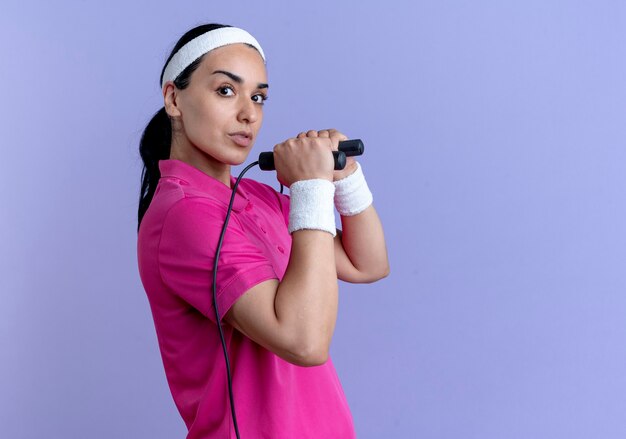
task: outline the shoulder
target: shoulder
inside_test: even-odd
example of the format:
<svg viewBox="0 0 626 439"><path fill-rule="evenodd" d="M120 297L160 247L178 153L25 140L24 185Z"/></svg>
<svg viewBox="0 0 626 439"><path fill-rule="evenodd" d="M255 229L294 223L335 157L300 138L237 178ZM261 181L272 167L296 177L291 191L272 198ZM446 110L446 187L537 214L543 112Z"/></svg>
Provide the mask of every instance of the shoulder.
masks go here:
<svg viewBox="0 0 626 439"><path fill-rule="evenodd" d="M164 221L157 248L158 260L162 277L171 279L172 273L186 272L190 277L211 268L217 250L225 221L226 209L221 202L201 197L182 198L170 208ZM246 260L250 260L260 252L249 238L249 232L238 223L237 218L233 215L228 223L227 229L222 242L222 255L228 259L227 264L239 264Z"/></svg>
<svg viewBox="0 0 626 439"><path fill-rule="evenodd" d="M209 197L185 193L185 195L170 205L168 210L165 215L165 222L173 222L196 223L209 221L222 220L225 218L228 205L219 200Z"/></svg>
<svg viewBox="0 0 626 439"><path fill-rule="evenodd" d="M194 243L199 244L208 239L212 241L215 236L219 235L225 219L227 207L217 200L205 197L186 196L180 199L171 205L164 217L161 240L173 240L181 245L185 243L192 244ZM229 229L233 228L235 221L229 221Z"/></svg>

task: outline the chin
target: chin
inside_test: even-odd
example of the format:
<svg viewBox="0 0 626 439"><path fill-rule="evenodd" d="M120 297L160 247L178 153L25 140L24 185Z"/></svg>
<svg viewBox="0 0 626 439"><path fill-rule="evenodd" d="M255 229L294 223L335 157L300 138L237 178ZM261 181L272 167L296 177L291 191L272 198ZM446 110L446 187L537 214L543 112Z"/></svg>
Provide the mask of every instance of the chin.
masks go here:
<svg viewBox="0 0 626 439"><path fill-rule="evenodd" d="M237 166L242 164L247 161L247 160L249 156L249 151L244 154L238 155L240 154L238 154L231 158L225 163L227 163L232 166Z"/></svg>
<svg viewBox="0 0 626 439"><path fill-rule="evenodd" d="M208 160L215 163L216 162L232 166L236 166L240 165L245 162L248 158L250 152L247 148L244 151L241 147L239 150L232 150L228 151L226 145L224 149L228 153L224 154L212 154L210 148L197 148L202 154Z"/></svg>

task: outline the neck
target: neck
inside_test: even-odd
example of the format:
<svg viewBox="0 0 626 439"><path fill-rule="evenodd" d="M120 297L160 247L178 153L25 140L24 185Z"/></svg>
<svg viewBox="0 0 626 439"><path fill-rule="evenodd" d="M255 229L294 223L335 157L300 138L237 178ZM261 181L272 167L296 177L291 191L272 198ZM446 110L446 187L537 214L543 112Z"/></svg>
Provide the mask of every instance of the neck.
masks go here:
<svg viewBox="0 0 626 439"><path fill-rule="evenodd" d="M206 174L215 178L223 183L230 188L231 186L230 176L231 166L216 160L211 156L190 145L186 148L182 148L174 142L171 148L170 157L168 158L179 160L192 165Z"/></svg>

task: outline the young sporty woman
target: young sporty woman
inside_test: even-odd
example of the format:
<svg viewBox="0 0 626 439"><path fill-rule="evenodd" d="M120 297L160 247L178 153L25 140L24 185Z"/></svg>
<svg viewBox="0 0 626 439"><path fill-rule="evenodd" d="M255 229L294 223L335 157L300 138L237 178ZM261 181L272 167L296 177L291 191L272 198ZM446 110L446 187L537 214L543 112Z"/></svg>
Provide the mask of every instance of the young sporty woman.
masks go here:
<svg viewBox="0 0 626 439"><path fill-rule="evenodd" d="M164 105L148 123L139 146L144 165L138 216L138 261L141 280L149 300L167 380L176 405L189 431L186 438L351 438L355 436L351 412L329 355L338 307L338 279L355 283L373 282L388 275L389 268L383 230L360 165L351 157L343 170L335 171L332 153L346 136L334 129L304 131L273 148L278 181L291 190L288 196L252 179L242 179L236 189L230 217L219 254L216 283L213 279L215 256L236 179L231 174L231 167L246 161L263 122L263 108L269 88L263 50L256 39L243 29L215 24L194 27L179 39L160 74ZM334 208L341 214L342 231L335 228ZM309 60L312 70L328 63ZM218 323L222 332L229 363L225 359ZM215 284L217 315L212 293Z"/></svg>

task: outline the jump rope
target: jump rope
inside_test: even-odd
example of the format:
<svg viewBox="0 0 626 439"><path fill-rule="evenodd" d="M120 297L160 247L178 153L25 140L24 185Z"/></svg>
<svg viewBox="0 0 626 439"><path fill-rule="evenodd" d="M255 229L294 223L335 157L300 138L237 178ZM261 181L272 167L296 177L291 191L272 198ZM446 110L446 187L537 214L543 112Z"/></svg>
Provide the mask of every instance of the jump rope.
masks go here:
<svg viewBox="0 0 626 439"><path fill-rule="evenodd" d="M242 177L249 169L258 164L261 170L275 170L274 159L273 152L262 152L259 156L259 160L252 163L245 167L238 176L233 188L227 212L218 243L215 255L213 269L213 284L212 288L213 296L213 301L217 326L219 331L226 367L230 405L233 423L237 439L240 439L235 409L230 368L230 363L226 345L220 321L220 317L217 302L217 275L219 256L232 209L237 188ZM364 148L363 142L359 139L351 139L353 140L340 141L338 145L338 151L333 151L333 155L335 164L334 170L343 170L346 164L346 157L351 156L358 156L363 154ZM281 184L280 192L283 193L283 185Z"/></svg>

